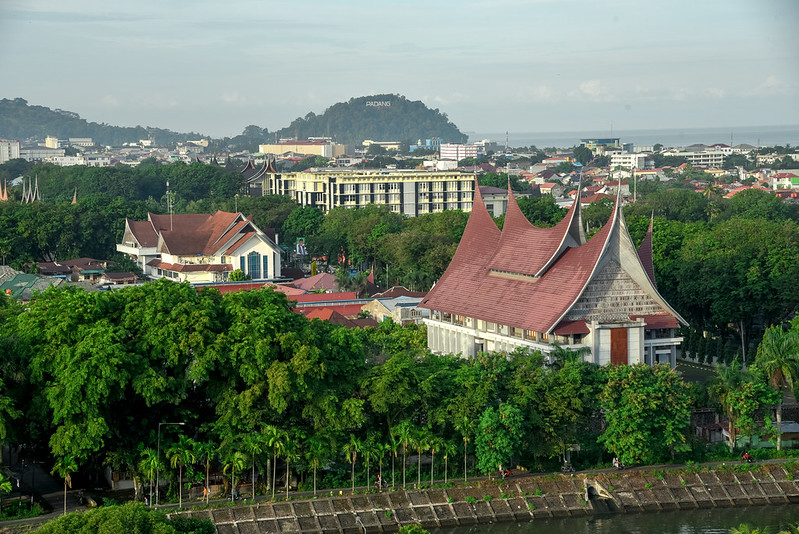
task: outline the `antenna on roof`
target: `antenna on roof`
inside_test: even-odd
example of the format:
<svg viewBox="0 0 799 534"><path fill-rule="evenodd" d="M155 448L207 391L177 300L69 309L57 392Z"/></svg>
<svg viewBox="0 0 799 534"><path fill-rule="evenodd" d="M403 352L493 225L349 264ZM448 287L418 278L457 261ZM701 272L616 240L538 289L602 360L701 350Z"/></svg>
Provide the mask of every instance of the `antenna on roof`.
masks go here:
<svg viewBox="0 0 799 534"><path fill-rule="evenodd" d="M170 219L170 231L174 230L173 229L173 199L171 191L169 189L169 182L167 179L166 184L166 197L167 203Z"/></svg>

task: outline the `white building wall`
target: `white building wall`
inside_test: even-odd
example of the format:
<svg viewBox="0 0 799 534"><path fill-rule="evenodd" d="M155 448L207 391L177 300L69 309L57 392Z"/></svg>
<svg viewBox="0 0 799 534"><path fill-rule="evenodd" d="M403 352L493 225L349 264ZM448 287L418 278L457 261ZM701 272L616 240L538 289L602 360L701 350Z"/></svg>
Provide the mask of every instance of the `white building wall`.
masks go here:
<svg viewBox="0 0 799 534"><path fill-rule="evenodd" d="M17 140L4 140L0 139L0 164L4 163L12 159L16 159L20 158L20 142Z"/></svg>

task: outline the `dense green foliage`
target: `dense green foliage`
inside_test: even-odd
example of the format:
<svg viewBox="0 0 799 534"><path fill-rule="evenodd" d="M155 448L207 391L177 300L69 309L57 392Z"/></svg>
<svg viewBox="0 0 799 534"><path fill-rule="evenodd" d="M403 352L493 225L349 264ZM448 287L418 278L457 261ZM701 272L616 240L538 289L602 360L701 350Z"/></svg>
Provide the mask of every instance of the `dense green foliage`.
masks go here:
<svg viewBox="0 0 799 534"><path fill-rule="evenodd" d="M118 146L124 143L134 143L140 140L151 138L159 144L167 144L190 139L199 139L202 135L195 133L180 134L168 130L146 126L121 127L87 121L75 113L58 109L54 110L43 106L29 105L27 101L21 98L9 99L5 98L0 101L0 137L21 139L34 138L43 139L48 136L54 136L62 139L82 137L89 137L98 145L113 145Z"/></svg>
<svg viewBox="0 0 799 534"><path fill-rule="evenodd" d="M339 143L358 146L366 139L377 141L410 141L415 143L418 139L439 138L444 142L466 143L467 138L443 113L436 109L429 109L423 102L409 100L400 95L390 94L382 94L348 99L347 102L336 103L328 108L319 116L310 111L305 117L298 117L288 126L276 132L277 137L303 139L310 136L331 135ZM390 105L369 105L376 102L383 103L390 101Z"/></svg>
<svg viewBox="0 0 799 534"><path fill-rule="evenodd" d="M35 530L35 534L73 534L94 533L101 534L124 533L147 534L214 534L216 529L210 520L202 520L178 516L167 517L165 512L150 509L139 503L128 503L124 505L101 507L81 512L71 513L60 517Z"/></svg>

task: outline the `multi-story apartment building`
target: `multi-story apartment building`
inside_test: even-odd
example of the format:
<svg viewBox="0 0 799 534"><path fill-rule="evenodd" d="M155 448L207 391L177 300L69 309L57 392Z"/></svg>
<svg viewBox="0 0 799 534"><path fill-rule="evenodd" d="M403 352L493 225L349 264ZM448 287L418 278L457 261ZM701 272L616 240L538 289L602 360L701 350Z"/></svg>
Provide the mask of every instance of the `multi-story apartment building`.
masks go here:
<svg viewBox="0 0 799 534"><path fill-rule="evenodd" d="M8 140L0 139L0 164L4 163L12 159L20 158L20 142L17 140Z"/></svg>
<svg viewBox="0 0 799 534"><path fill-rule="evenodd" d="M610 168L613 169L620 167L626 169L642 169L647 168L647 154L639 153L633 153L613 152L610 157Z"/></svg>
<svg viewBox="0 0 799 534"><path fill-rule="evenodd" d="M391 211L413 216L448 210L470 211L472 207L475 175L458 171L437 171L325 168L292 173L265 172L256 176L249 184L250 195L259 196L273 194L287 195L295 199L300 205L316 207L326 211L336 207L360 207L371 204L388 206Z"/></svg>
<svg viewBox="0 0 799 534"><path fill-rule="evenodd" d="M674 150L663 151L663 156L669 156L684 157L692 166L707 167L721 167L727 154L723 151L717 150L688 151Z"/></svg>
<svg viewBox="0 0 799 534"><path fill-rule="evenodd" d="M478 147L475 145L471 145L450 143L440 144L440 160L450 160L459 161L466 158L476 158L478 155Z"/></svg>
<svg viewBox="0 0 799 534"><path fill-rule="evenodd" d="M315 155L330 158L341 156L345 154L347 150L347 145L341 145L325 139L316 139L312 140L281 140L279 143L259 145L259 152L263 154L274 155L280 155L288 153L294 153L303 154L309 156Z"/></svg>

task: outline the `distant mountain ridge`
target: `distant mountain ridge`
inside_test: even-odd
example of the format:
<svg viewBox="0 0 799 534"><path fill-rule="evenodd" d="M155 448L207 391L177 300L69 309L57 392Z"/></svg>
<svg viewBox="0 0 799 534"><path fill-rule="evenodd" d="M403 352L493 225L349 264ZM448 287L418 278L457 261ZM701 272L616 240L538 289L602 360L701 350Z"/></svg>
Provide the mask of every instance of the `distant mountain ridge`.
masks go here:
<svg viewBox="0 0 799 534"><path fill-rule="evenodd" d="M24 98L0 99L0 138L21 139L32 138L43 139L48 136L54 136L62 139L84 137L91 137L96 144L116 146L150 138L156 143L165 144L204 137L196 133L181 134L164 129L138 126L134 127L122 127L85 121L76 113L59 109L53 110L45 106L29 105Z"/></svg>
<svg viewBox="0 0 799 534"><path fill-rule="evenodd" d="M252 126L245 127L243 135L215 141L214 148L228 148L247 145L255 148L258 141L267 142L282 138L331 137L339 143L358 146L366 139L377 141L406 141L414 144L419 139L439 138L444 142L466 142L468 136L461 132L439 109L430 109L422 101L411 101L400 95L382 94L355 98L332 105L319 116L311 112L294 120L290 125L274 132ZM96 144L117 146L126 143L134 143L143 139L152 139L157 145L210 137L197 133L180 133L153 127L121 127L87 121L74 112L28 104L24 98L0 99L0 138L21 139L55 137L62 139L73 137L91 137Z"/></svg>

